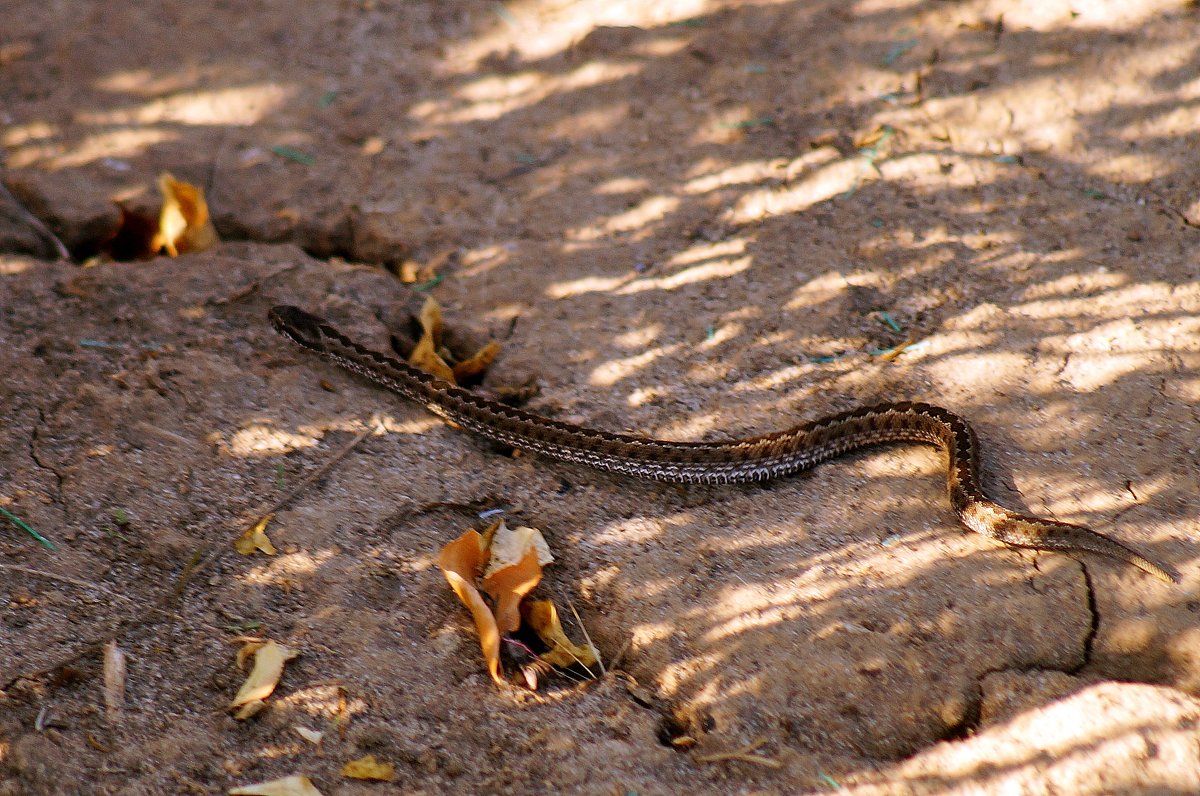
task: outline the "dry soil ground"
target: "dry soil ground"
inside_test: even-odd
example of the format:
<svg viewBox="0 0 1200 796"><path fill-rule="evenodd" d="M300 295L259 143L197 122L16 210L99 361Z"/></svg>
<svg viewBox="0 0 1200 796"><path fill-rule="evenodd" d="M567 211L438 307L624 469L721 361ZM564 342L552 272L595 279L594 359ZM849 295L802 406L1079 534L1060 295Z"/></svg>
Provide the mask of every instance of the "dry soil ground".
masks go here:
<svg viewBox="0 0 1200 796"><path fill-rule="evenodd" d="M1200 591L1197 470L1200 333L1200 18L1194 3L888 0L781 2L162 2L152 3L0 2L0 131L8 198L0 206L0 505L53 541L52 552L7 520L0 536L0 793L207 793L302 772L323 792L622 793L1193 793L1200 789ZM766 486L699 489L638 483L494 449L288 345L266 326L266 309L283 301L318 311L379 348L424 295L436 295L455 329L505 341L486 386L537 381L536 411L593 426L689 440L759 433L862 403L899 398L939 402L971 418L984 441L988 488L1005 504L1098 528L1168 563L1182 579L1172 587L1108 560L1016 552L961 531L945 498L939 453L899 447L859 455ZM433 563L440 545L474 523L486 504L545 531L558 558L544 588L575 605L602 654L625 674L533 694L491 684L467 618ZM157 174L168 170L205 188L223 244L199 255L83 266L117 216L113 198L150 203ZM234 638L262 634L300 650L265 713L240 723L221 710L239 687ZM230 547L249 514L299 484L376 416L377 431L278 514L270 529L279 554L244 558ZM124 710L105 711L100 646L113 640L128 657ZM343 779L341 765L368 752L397 766L393 786ZM65 243L73 259L61 262L26 210ZM418 291L393 274L425 265ZM753 759L712 758L760 742ZM297 726L327 731L320 746L299 736Z"/></svg>

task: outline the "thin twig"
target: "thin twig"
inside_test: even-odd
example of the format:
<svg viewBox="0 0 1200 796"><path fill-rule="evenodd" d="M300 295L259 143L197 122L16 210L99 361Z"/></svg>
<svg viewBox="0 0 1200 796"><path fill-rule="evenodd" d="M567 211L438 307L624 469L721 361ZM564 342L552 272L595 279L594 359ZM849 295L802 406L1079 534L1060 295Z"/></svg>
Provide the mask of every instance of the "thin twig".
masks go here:
<svg viewBox="0 0 1200 796"><path fill-rule="evenodd" d="M120 599L129 600L129 598L115 592L102 585L68 576L16 565L0 564L1 569L71 584L86 589L93 589Z"/></svg>
<svg viewBox="0 0 1200 796"><path fill-rule="evenodd" d="M246 527L254 527L268 515L276 513L307 488L325 476L329 470L346 456L368 436L380 426L381 422L378 415L373 415L367 423L367 427L336 453L325 463L282 497L270 504L263 506L256 510L255 518ZM213 549L210 545L197 552L202 553L207 549L202 559L193 566L190 562L178 580L173 591L175 597L181 594L188 580L206 568L218 558L223 548ZM193 560L197 557L194 553Z"/></svg>
<svg viewBox="0 0 1200 796"><path fill-rule="evenodd" d="M46 241L51 244L60 260L70 260L70 253L63 243L49 228L44 222L25 207L11 192L4 183L0 180L0 195L7 199L28 224Z"/></svg>
<svg viewBox="0 0 1200 796"><path fill-rule="evenodd" d="M694 756L694 761L702 763L711 763L733 761L750 763L774 769L783 768L783 763L779 760L752 753L756 750L767 743L768 739L764 737L741 749L733 751Z"/></svg>
<svg viewBox="0 0 1200 796"><path fill-rule="evenodd" d="M258 524L266 515L276 513L303 491L326 475L330 469L346 456L368 436L375 431L378 425L378 418L373 416L363 431L358 434L345 446L337 452L324 464L304 479L295 487L282 497L266 508L258 511L257 516L251 525Z"/></svg>
<svg viewBox="0 0 1200 796"><path fill-rule="evenodd" d="M577 623L580 628L586 642L597 660L602 676L606 675L606 669L599 651L591 639L572 601L568 598L567 602ZM593 673L588 669L589 676ZM592 679L596 679L594 675Z"/></svg>

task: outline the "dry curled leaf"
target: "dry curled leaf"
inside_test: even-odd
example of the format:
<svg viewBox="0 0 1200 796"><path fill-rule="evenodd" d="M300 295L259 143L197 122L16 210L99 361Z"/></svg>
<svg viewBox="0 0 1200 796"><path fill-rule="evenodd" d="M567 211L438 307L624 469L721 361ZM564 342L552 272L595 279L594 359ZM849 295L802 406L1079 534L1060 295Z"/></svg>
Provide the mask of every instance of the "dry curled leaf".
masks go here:
<svg viewBox="0 0 1200 796"><path fill-rule="evenodd" d="M439 556L438 564L451 587L459 598L469 609L475 622L482 650L491 676L498 683L502 683L499 654L499 633L494 616L474 584L484 567L485 553L482 537L477 531L469 530L457 539L444 546Z"/></svg>
<svg viewBox="0 0 1200 796"><path fill-rule="evenodd" d="M519 631L525 612L521 602L540 582L543 566L554 561L541 531L526 527L509 528L500 520L483 534L470 530L443 548L437 561L452 588L472 613L490 674L496 682L503 682L499 656L501 635ZM534 603L532 615L538 623L529 625L542 635L543 641L551 650L552 658L542 657L543 663L564 668L580 662L586 667L598 662L593 648L575 645L568 640L559 623L555 609ZM482 597L481 590L491 598L490 604Z"/></svg>
<svg viewBox="0 0 1200 796"><path fill-rule="evenodd" d="M495 341L491 341L469 357L452 364L454 357L442 344L443 322L440 307L434 297L428 296L418 318L423 333L409 356L409 363L430 374L456 385L482 376L501 352L501 345Z"/></svg>
<svg viewBox="0 0 1200 796"><path fill-rule="evenodd" d="M409 363L430 374L453 384L457 383L452 370L440 353L443 324L439 305L431 295L426 299L418 319L423 331L422 335L409 357Z"/></svg>
<svg viewBox="0 0 1200 796"><path fill-rule="evenodd" d="M115 641L109 641L104 648L104 698L107 716L110 721L118 719L123 710L125 698L126 676L126 657Z"/></svg>
<svg viewBox="0 0 1200 796"><path fill-rule="evenodd" d="M395 778L395 768L392 763L380 762L372 755L368 754L360 758L350 761L343 765L341 772L343 776L353 779L383 781L392 782Z"/></svg>
<svg viewBox="0 0 1200 796"><path fill-rule="evenodd" d="M556 608L551 600L536 600L523 605L521 613L525 621L537 634L548 648L547 652L540 656L541 660L559 668L567 668L578 663L587 669L598 664L598 658L594 649L589 645L584 646L573 644L566 635L561 625Z"/></svg>
<svg viewBox="0 0 1200 796"><path fill-rule="evenodd" d="M287 777L257 784L238 787L228 791L229 796L322 796L320 792L305 775L293 775Z"/></svg>
<svg viewBox="0 0 1200 796"><path fill-rule="evenodd" d="M235 550L243 555L252 555L255 551L260 551L268 555L275 555L277 551L265 533L265 529L273 518L275 514L267 514L262 517L257 524L245 531L234 543Z"/></svg>
<svg viewBox="0 0 1200 796"><path fill-rule="evenodd" d="M274 641L267 641L257 646L254 652L254 665L250 674L227 709L238 709L234 716L237 720L243 720L257 714L265 705L264 700L273 692L281 677L285 663L297 657L298 653Z"/></svg>
<svg viewBox="0 0 1200 796"><path fill-rule="evenodd" d="M515 564L499 568L483 579L482 584L484 590L493 598L495 621L501 633L510 633L516 631L520 625L520 601L536 587L542 576L542 569L539 563L536 549L531 547L525 553L521 560Z"/></svg>
<svg viewBox="0 0 1200 796"><path fill-rule="evenodd" d="M189 183L177 180L170 174L164 172L159 179L159 185L163 198L159 219L157 235L154 240L154 250L165 249L170 256L175 257L183 253L204 251L220 241L210 219L205 197L202 189Z"/></svg>
<svg viewBox="0 0 1200 796"><path fill-rule="evenodd" d="M463 383L482 376L491 365L502 350L501 344L493 340L488 342L485 346L468 358L453 365L452 372L457 383Z"/></svg>

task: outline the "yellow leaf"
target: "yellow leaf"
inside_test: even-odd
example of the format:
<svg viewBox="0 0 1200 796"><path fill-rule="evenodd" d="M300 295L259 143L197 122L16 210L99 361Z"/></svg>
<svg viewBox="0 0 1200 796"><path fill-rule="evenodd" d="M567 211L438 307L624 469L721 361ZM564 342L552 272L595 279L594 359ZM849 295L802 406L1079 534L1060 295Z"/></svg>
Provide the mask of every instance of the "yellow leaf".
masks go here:
<svg viewBox="0 0 1200 796"><path fill-rule="evenodd" d="M229 796L322 796L320 792L305 775L293 775L284 778L257 784L238 787L228 791Z"/></svg>
<svg viewBox="0 0 1200 796"><path fill-rule="evenodd" d="M438 564L451 587L459 598L469 609L475 622L481 646L491 677L498 683L503 683L499 654L499 633L495 618L474 584L484 565L485 557L481 536L475 530L469 530L457 539L444 546L439 556Z"/></svg>
<svg viewBox="0 0 1200 796"><path fill-rule="evenodd" d="M229 709L242 708L235 717L239 719L247 718L261 710L261 704L274 690L282 676L284 665L287 661L294 659L298 653L273 641L267 641L254 652L255 657L253 669L230 705ZM255 705L251 708L243 707Z"/></svg>
<svg viewBox="0 0 1200 796"><path fill-rule="evenodd" d="M202 251L212 247L219 239L210 219L206 201L202 190L196 186L186 182L176 180L171 174L164 172L159 179L159 186L164 198L159 219L158 233L154 239L155 249L165 248L170 256L175 257L182 253Z"/></svg>
<svg viewBox="0 0 1200 796"><path fill-rule="evenodd" d="M431 295L426 300L421 311L419 319L423 333L409 357L409 363L434 376L457 385L453 371L438 352L441 347L442 319L439 305Z"/></svg>
<svg viewBox="0 0 1200 796"><path fill-rule="evenodd" d="M256 551L260 551L268 555L275 555L277 551L265 533L265 529L275 514L267 514L256 525L246 530L241 537L234 542L235 549L242 555L251 555Z"/></svg>
<svg viewBox="0 0 1200 796"><path fill-rule="evenodd" d="M503 348L497 341L491 341L472 356L454 365L452 371L457 383L462 383L482 375L497 357Z"/></svg>
<svg viewBox="0 0 1200 796"><path fill-rule="evenodd" d="M560 668L566 668L577 663L589 668L599 663L595 651L589 646L576 645L568 639L563 629L553 602L549 600L537 600L528 603L522 607L522 615L530 627L534 630L549 649L546 653L540 656L541 660Z"/></svg>
<svg viewBox="0 0 1200 796"><path fill-rule="evenodd" d="M367 755L358 759L347 762L341 769L341 774L346 777L361 780L393 781L395 777L395 768L393 764L377 761L374 755Z"/></svg>

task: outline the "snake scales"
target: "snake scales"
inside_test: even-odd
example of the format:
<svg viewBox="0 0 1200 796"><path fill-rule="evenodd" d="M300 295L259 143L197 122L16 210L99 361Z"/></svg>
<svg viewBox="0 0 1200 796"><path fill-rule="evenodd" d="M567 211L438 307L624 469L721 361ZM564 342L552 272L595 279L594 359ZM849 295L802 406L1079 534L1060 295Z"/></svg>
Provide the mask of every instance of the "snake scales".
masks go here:
<svg viewBox="0 0 1200 796"><path fill-rule="evenodd" d="M667 441L602 431L558 421L506 405L448 383L410 365L360 346L319 317L293 306L281 305L270 310L269 317L277 332L354 373L367 378L471 432L500 443L553 458L639 478L679 483L724 484L767 480L804 470L853 450L883 443L914 442L943 447L949 454L948 493L953 507L966 527L1010 546L1058 551L1095 553L1119 559L1169 583L1177 580L1161 566L1121 543L1081 526L1018 514L989 500L978 483L978 443L972 428L958 415L932 404L909 402L884 403L827 416L784 431L744 439L710 442Z"/></svg>

